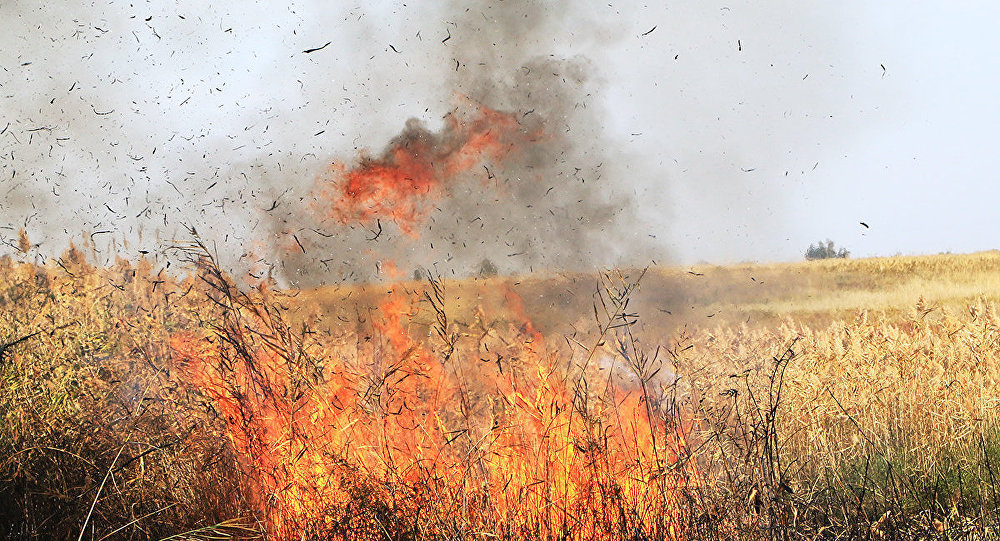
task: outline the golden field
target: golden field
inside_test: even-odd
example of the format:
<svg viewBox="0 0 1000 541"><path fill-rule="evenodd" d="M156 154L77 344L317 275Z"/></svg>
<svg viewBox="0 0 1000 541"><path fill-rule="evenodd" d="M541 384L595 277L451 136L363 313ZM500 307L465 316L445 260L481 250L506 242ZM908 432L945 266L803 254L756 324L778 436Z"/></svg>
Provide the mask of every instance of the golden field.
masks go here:
<svg viewBox="0 0 1000 541"><path fill-rule="evenodd" d="M179 247L190 263L185 276L171 276L145 261L95 269L76 248L46 265L0 259L0 395L0 538L175 539L259 538L290 539L830 539L995 538L997 528L1000 434L997 430L1000 253L679 268L337 286L301 292L240 285L220 271L200 245Z"/></svg>

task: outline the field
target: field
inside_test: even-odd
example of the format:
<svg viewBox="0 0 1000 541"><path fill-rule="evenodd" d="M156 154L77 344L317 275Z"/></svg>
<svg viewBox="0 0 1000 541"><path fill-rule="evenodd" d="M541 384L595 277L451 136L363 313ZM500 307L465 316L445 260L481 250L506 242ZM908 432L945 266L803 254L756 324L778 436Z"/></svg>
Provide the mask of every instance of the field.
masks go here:
<svg viewBox="0 0 1000 541"><path fill-rule="evenodd" d="M998 536L1000 321L1000 253L649 269L333 286L309 291L282 291L269 284L247 285L221 271L204 247L194 242L175 249L189 263L184 275L172 275L145 260L97 269L79 248L43 265L4 256L0 262L0 533L2 539L915 539L989 539Z"/></svg>

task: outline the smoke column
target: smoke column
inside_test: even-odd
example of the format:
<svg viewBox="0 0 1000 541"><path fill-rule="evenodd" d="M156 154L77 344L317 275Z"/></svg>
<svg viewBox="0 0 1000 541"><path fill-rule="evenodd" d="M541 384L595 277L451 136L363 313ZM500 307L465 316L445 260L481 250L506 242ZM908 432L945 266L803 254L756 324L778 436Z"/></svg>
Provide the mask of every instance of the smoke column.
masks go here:
<svg viewBox="0 0 1000 541"><path fill-rule="evenodd" d="M39 256L57 256L71 238L107 231L93 237L101 258L134 257L141 250L164 258L163 247L193 226L235 271L270 272L296 285L372 278L390 261L404 273L423 266L443 275L470 273L487 257L502 271L577 269L669 259L677 201L696 207L717 236L742 227L749 235L780 227L781 190L768 183L790 164L803 169L815 160L806 146L816 131L811 119L832 117L844 108L843 88L829 72L837 40L818 15L781 2L759 6L649 8L624 5L582 7L571 2L458 2L418 8L387 2L354 9L307 1L283 7L232 2L135 4L114 1L100 6L5 2L0 8L0 114L0 241L15 249L17 230L26 226ZM356 183L352 193L343 190L350 174L375 165L390 168L419 154L431 172L416 197L399 198ZM634 111L668 112L672 122L646 127ZM629 73L652 64L663 76L637 82ZM730 71L746 81L751 69L766 82L732 86ZM841 124L815 136L828 139L848 129ZM344 207L345 192L361 196ZM799 83L810 70L814 87Z"/></svg>

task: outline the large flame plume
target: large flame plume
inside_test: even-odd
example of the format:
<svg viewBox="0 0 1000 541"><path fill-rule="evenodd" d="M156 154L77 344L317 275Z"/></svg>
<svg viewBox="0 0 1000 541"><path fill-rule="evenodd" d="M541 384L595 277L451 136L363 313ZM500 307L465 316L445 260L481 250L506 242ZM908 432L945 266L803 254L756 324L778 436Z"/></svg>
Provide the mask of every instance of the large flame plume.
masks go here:
<svg viewBox="0 0 1000 541"><path fill-rule="evenodd" d="M480 306L479 339L458 336L444 311L444 292L437 283L421 297L393 290L378 307L368 330L347 341L323 342L287 327L266 288L252 295L239 292L216 270L205 281L215 285L214 303L224 308L222 322L210 334L180 333L171 340L175 355L195 386L211 398L242 461L245 481L267 532L276 539L300 538L304 534L357 538L380 537L383 532L422 532L461 528L452 535L488 532L510 540L558 537L581 539L619 538L623 532L675 539L679 489L690 483L693 467L683 461L684 433L667 422L649 394L586 370L576 376L526 317L519 296L507 290L503 306ZM421 312L429 312L437 339L418 340L414 333Z"/></svg>

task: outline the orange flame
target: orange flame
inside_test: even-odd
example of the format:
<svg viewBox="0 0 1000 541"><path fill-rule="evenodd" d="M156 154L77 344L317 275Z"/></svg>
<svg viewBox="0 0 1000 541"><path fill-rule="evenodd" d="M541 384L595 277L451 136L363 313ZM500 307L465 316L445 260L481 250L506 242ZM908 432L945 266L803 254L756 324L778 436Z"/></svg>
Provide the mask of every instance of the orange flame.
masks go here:
<svg viewBox="0 0 1000 541"><path fill-rule="evenodd" d="M505 294L508 313L525 322L495 359L462 358L470 353L461 349L446 360L412 335L420 312L414 300L393 293L380 305L373 326L382 340L358 348L356 360L325 350L323 374L307 377L294 364L301 350L285 348L262 312L244 313L241 325L211 340L190 334L174 335L171 346L193 383L215 403L249 479L251 496L260 511L269 534L284 540L335 526L361 490L416 522L462 524L470 532L498 532L509 538L567 537L581 539L612 538L608 526L646 528L642 533L677 539L673 518L677 509L677 489L687 483L690 467L681 468L677 449L684 446L683 435L667 428L661 415L649 416L644 394L609 384L605 393L581 388L545 346L543 338L526 317L522 300L509 289Z"/></svg>
<svg viewBox="0 0 1000 541"><path fill-rule="evenodd" d="M349 169L344 163L333 162L326 178L318 179L319 191L318 213L343 223L370 223L380 218L392 220L406 234L414 236L418 226L429 211L428 201L435 199L453 183L485 161L502 163L540 135L523 129L514 114L501 112L479 105L467 110L464 106L446 116L444 129L439 133L432 133L412 119L402 134L396 137L385 152L378 158L362 157L359 164Z"/></svg>
<svg viewBox="0 0 1000 541"><path fill-rule="evenodd" d="M385 259L381 261L380 260L379 269L382 275L391 280L397 280L402 277L402 273L394 261Z"/></svg>

